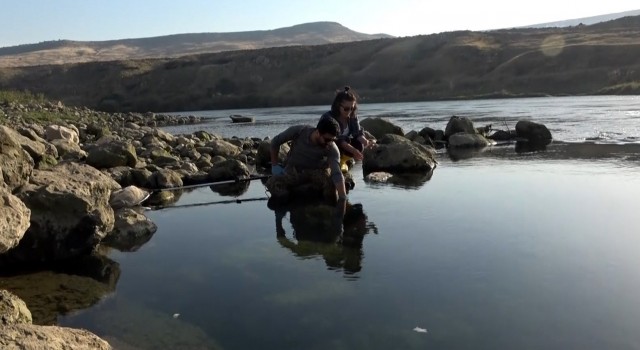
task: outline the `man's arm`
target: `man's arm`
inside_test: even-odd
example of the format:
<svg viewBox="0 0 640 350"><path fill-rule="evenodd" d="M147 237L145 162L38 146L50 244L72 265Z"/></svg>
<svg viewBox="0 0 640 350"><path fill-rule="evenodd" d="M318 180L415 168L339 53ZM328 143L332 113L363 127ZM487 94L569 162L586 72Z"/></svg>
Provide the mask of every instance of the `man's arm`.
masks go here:
<svg viewBox="0 0 640 350"><path fill-rule="evenodd" d="M290 141L296 138L299 133L305 126L303 125L296 125L288 128L284 131L277 135L271 140L270 147L270 158L272 166L278 164L278 155L281 145L286 142Z"/></svg>
<svg viewBox="0 0 640 350"><path fill-rule="evenodd" d="M337 146L334 142L329 148L328 162L331 172L331 178L337 190L338 198L346 198L346 190L345 186L344 177L340 168L340 154Z"/></svg>

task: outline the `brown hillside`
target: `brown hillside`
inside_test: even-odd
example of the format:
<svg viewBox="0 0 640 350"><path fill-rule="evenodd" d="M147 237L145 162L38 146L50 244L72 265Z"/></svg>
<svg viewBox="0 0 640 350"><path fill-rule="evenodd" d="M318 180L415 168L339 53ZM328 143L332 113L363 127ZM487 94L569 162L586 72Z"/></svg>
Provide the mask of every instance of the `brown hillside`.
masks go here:
<svg viewBox="0 0 640 350"><path fill-rule="evenodd" d="M636 16L591 26L563 28L501 30L488 32L454 32L431 35L312 46L283 47L188 56L175 59L152 59L0 69L0 88L27 89L61 100L70 105L85 105L111 111L176 111L244 107L325 104L330 101L336 88L348 84L356 88L365 102L381 102L524 96L616 94L639 94L640 87L640 17Z"/></svg>
<svg viewBox="0 0 640 350"><path fill-rule="evenodd" d="M315 22L271 30L224 33L210 33L180 34L147 38L87 42L64 40L0 48L0 67L15 67L41 65L77 63L97 61L106 61L153 58L169 58L195 54L274 47L301 45L318 45L332 43L357 41L392 37L385 34L372 35L355 32L335 22Z"/></svg>

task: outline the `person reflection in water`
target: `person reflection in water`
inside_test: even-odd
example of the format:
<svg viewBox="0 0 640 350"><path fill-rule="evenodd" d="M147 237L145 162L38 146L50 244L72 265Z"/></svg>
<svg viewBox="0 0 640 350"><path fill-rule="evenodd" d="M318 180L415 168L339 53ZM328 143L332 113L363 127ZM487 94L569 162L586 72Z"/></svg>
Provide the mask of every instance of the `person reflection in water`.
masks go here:
<svg viewBox="0 0 640 350"><path fill-rule="evenodd" d="M322 203L300 203L272 208L275 212L277 240L284 247L292 251L297 257L304 258L322 256L327 266L333 270L343 270L348 276L358 273L362 268L362 245L364 237L370 230L375 230L375 226L367 224L367 218L360 204L351 204L345 199L340 199L335 206ZM283 219L289 211L289 220L293 230L290 238L283 227Z"/></svg>

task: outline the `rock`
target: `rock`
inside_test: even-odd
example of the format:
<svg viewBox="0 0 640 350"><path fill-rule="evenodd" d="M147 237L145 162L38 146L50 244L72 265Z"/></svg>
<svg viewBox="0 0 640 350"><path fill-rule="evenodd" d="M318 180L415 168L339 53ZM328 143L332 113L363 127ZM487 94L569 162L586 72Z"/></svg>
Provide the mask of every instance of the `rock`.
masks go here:
<svg viewBox="0 0 640 350"><path fill-rule="evenodd" d="M383 172L377 171L378 172L374 172L367 174L364 178L365 182L380 183L386 183L393 175L387 172Z"/></svg>
<svg viewBox="0 0 640 350"><path fill-rule="evenodd" d="M4 327L0 333L0 348L5 349L40 349L55 350L78 349L107 350L113 348L106 342L87 330L53 326L41 326L22 324Z"/></svg>
<svg viewBox="0 0 640 350"><path fill-rule="evenodd" d="M256 118L252 117L238 115L231 115L229 116L233 123L254 123Z"/></svg>
<svg viewBox="0 0 640 350"><path fill-rule="evenodd" d="M157 226L136 208L123 208L115 211L115 223L114 230L107 235L103 241L104 244L124 252L129 252L138 250L144 244L150 240L153 235L157 230Z"/></svg>
<svg viewBox="0 0 640 350"><path fill-rule="evenodd" d="M105 299L108 295L114 293L121 272L118 263L103 256L91 255L80 259L74 259L63 264L65 273L59 273L51 271L43 271L11 276L2 278L2 285L25 302L28 306L34 323L41 325L56 325L59 316L72 312L86 309Z"/></svg>
<svg viewBox="0 0 640 350"><path fill-rule="evenodd" d="M81 149L79 145L68 140L64 139L51 140L51 144L56 147L59 157L64 160L84 160L87 156L87 152Z"/></svg>
<svg viewBox="0 0 640 350"><path fill-rule="evenodd" d="M508 141L513 140L517 137L516 136L515 130L506 131L502 130L495 130L492 134L487 137L488 138L495 141Z"/></svg>
<svg viewBox="0 0 640 350"><path fill-rule="evenodd" d="M5 188L0 187L0 254L4 253L18 245L30 225L31 212L21 200L7 191Z"/></svg>
<svg viewBox="0 0 640 350"><path fill-rule="evenodd" d="M362 165L365 174L376 171L382 171L389 172L394 174L398 172L417 172L430 171L435 168L437 162L435 159L435 152L432 148L416 143L398 135L386 134L379 142L377 146L371 149L365 149Z"/></svg>
<svg viewBox="0 0 640 350"><path fill-rule="evenodd" d="M452 116L447 124L445 129L444 134L445 139L447 139L452 135L456 133L462 132L472 134L477 133L472 121L469 118L465 117Z"/></svg>
<svg viewBox="0 0 640 350"><path fill-rule="evenodd" d="M135 167L137 162L137 157L136 150L130 142L126 141L111 140L89 148L86 163L98 169L109 168L119 166L126 166Z"/></svg>
<svg viewBox="0 0 640 350"><path fill-rule="evenodd" d="M64 139L77 144L79 143L79 135L77 131L63 126L55 125L49 125L45 130L45 139L50 142L50 141L58 139Z"/></svg>
<svg viewBox="0 0 640 350"><path fill-rule="evenodd" d="M449 137L449 147L457 147L476 148L480 148L495 144L496 143L492 141L479 134L473 133L459 132L454 134Z"/></svg>
<svg viewBox="0 0 640 350"><path fill-rule="evenodd" d="M139 205L150 196L150 192L142 189L135 186L128 186L124 188L113 192L112 193L109 202L112 208L117 209L128 207L138 206Z"/></svg>
<svg viewBox="0 0 640 350"><path fill-rule="evenodd" d="M271 141L269 140L265 140L259 142L257 150L256 159L256 165L267 168L271 167L270 151ZM284 142L280 147L278 155L278 159L279 163L284 163L289 152L290 148L288 144Z"/></svg>
<svg viewBox="0 0 640 350"><path fill-rule="evenodd" d="M515 129L517 137L525 138L531 143L538 143L547 144L551 142L552 136L549 130L545 125L526 120L521 120L517 122Z"/></svg>
<svg viewBox="0 0 640 350"><path fill-rule="evenodd" d="M24 301L12 293L5 290L0 290L0 326L0 349L45 349L49 350L76 349L112 349L109 344L94 334L86 330L52 326L43 326L33 325L31 314Z"/></svg>
<svg viewBox="0 0 640 350"><path fill-rule="evenodd" d="M35 163L38 163L46 154L48 149L44 143L37 141L31 139L22 135L16 131L0 124L1 133L10 137L14 140L31 156ZM57 156L57 152L50 155ZM49 149L51 152L51 147Z"/></svg>
<svg viewBox="0 0 640 350"><path fill-rule="evenodd" d="M242 148L232 144L224 140L212 140L206 144L206 147L210 147L212 152L208 153L213 156L219 155L227 158L234 157L238 155L242 152ZM199 149L197 150L202 153Z"/></svg>
<svg viewBox="0 0 640 350"><path fill-rule="evenodd" d="M19 142L15 137L16 133L12 130L4 126L0 128L0 169L2 169L2 174L4 182L12 192L19 187L25 184L28 180L34 169L34 162L32 158L21 146Z"/></svg>
<svg viewBox="0 0 640 350"><path fill-rule="evenodd" d="M363 119L360 123L363 128L368 132L372 134L376 139L380 139L386 134L393 134L397 135L404 136L404 132L401 127L395 125L389 121L385 119L378 117L371 117Z"/></svg>
<svg viewBox="0 0 640 350"><path fill-rule="evenodd" d="M16 195L31 209L31 225L17 247L0 256L0 265L21 261L34 263L66 259L86 253L92 250L108 232L112 231L114 222L113 210L108 202L112 191L121 187L108 176L87 165L72 163L62 163L49 170L35 170L29 184L25 185Z"/></svg>
<svg viewBox="0 0 640 350"><path fill-rule="evenodd" d="M155 181L152 182L156 185L152 188L158 188L156 189L164 188L168 188L179 187L183 186L183 182L180 174L175 171L168 169L160 169L154 173Z"/></svg>
<svg viewBox="0 0 640 350"><path fill-rule="evenodd" d="M32 324L32 316L24 301L15 295L6 290L0 289L0 324L3 330L6 326L18 324Z"/></svg>
<svg viewBox="0 0 640 350"><path fill-rule="evenodd" d="M246 178L250 176L250 171L247 166L243 163L237 160L233 159L229 160L226 160L216 164L214 166L209 172L209 177L210 181L215 181L232 180L240 178Z"/></svg>

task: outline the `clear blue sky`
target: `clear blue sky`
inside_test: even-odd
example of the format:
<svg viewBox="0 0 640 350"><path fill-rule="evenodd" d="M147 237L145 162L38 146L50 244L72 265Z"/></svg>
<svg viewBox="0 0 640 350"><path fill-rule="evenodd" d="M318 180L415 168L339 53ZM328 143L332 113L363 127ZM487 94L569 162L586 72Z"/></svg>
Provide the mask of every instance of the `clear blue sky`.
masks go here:
<svg viewBox="0 0 640 350"><path fill-rule="evenodd" d="M436 1L420 0L327 0L319 1L295 0L229 0L225 1L211 0L0 0L0 47L62 39L89 41L147 37L183 33L212 32L228 32L275 29L303 23L321 21L335 21L355 31L369 34L384 33L396 36L410 36L456 30L481 30L513 27L627 11L640 9L639 0L607 0L603 1L551 0L523 1L495 0Z"/></svg>

